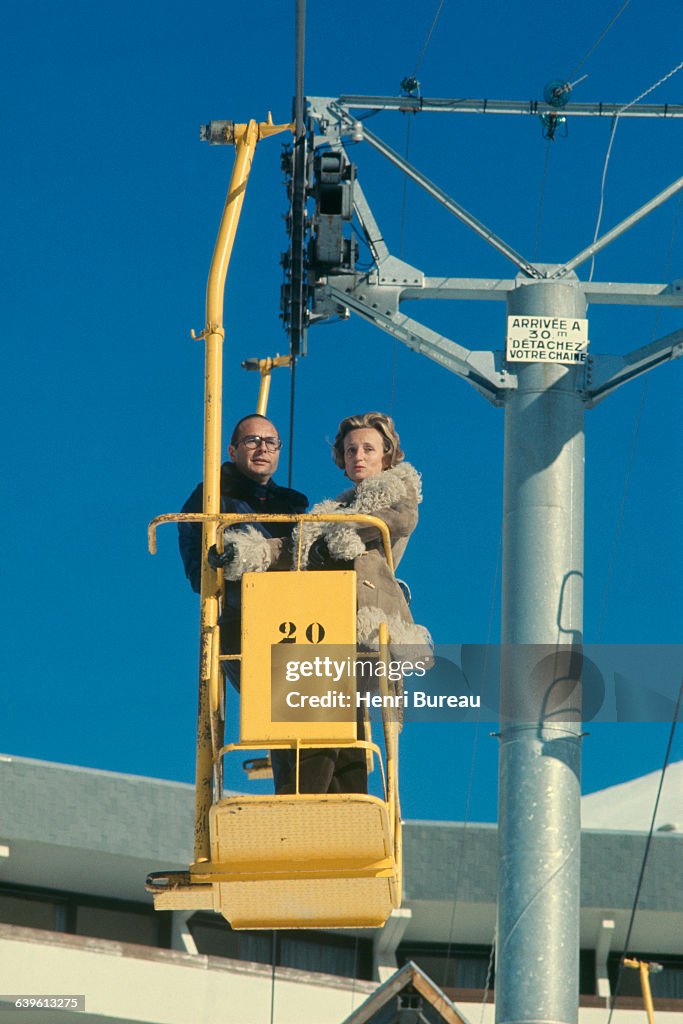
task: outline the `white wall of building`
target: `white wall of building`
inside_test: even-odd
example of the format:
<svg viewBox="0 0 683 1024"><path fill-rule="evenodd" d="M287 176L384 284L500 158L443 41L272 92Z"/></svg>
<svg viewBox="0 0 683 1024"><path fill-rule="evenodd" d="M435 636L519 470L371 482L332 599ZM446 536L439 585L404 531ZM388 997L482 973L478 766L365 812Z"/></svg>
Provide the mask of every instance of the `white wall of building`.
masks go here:
<svg viewBox="0 0 683 1024"><path fill-rule="evenodd" d="M123 944L110 941L0 925L0 974L2 991L9 994L86 995L86 1012L59 1014L59 1020L84 1024L265 1024L310 1024L340 1024L377 988L377 984L284 968L276 969L274 989L270 966ZM459 1000L456 1007L471 1024L494 1024L494 1007ZM51 1024L44 1011L3 1012L7 1024L15 1018L23 1024ZM616 1009L611 1024L644 1024L643 1009ZM579 1024L605 1024L607 1011L603 1006L580 1009ZM661 1024L682 1024L683 1013L657 1011Z"/></svg>

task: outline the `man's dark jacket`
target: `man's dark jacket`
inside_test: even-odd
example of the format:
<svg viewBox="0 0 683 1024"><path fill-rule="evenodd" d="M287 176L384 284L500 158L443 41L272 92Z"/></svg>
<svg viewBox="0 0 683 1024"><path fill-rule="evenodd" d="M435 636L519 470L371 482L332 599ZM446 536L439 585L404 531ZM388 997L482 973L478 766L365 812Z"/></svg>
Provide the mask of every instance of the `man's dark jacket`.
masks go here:
<svg viewBox="0 0 683 1024"><path fill-rule="evenodd" d="M306 496L295 490L279 486L271 480L265 485L253 481L240 472L232 462L225 462L221 468L221 486L220 511L224 513L250 513L298 514L305 512L309 502ZM202 536L201 524L182 523L178 526L180 552L186 575L193 589L199 594L201 583ZM241 581L225 582L225 603L221 619L222 647L225 652L236 643L239 650L239 632L241 593ZM286 538L292 535L292 523L253 523L254 527L263 533L264 537ZM201 512L203 503L203 484L199 483L181 509L182 513Z"/></svg>

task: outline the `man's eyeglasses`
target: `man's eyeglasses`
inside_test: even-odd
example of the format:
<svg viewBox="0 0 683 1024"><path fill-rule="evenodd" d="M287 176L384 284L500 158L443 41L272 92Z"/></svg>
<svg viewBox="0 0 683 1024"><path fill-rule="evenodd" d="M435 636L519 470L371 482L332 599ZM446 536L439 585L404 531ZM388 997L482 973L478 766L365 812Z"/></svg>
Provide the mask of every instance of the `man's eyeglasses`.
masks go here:
<svg viewBox="0 0 683 1024"><path fill-rule="evenodd" d="M241 443L247 450L255 450L264 445L269 452L274 452L279 451L282 447L282 441L278 438L273 436L247 435L237 442L238 447Z"/></svg>

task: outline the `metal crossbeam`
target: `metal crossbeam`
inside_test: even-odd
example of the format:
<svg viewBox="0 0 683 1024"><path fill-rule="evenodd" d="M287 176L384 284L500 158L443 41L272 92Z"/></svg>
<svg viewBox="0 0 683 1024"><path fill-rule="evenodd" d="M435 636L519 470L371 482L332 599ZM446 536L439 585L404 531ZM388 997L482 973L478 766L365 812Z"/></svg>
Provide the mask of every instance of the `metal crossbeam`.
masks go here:
<svg viewBox="0 0 683 1024"><path fill-rule="evenodd" d="M342 101L347 98L314 97L309 100L309 110L312 118L317 121L327 143L334 149L343 151L342 136L349 133L355 134L386 158L501 254L511 261L530 279L550 278L561 281L577 267L591 258L683 188L683 177L679 178L563 265L548 270L527 260L381 139L359 122L355 122ZM360 186L356 183L357 196L355 208L377 265L389 258L389 252ZM447 294L448 289L441 287L441 294L428 296L433 298L455 297ZM500 293L510 291L500 282L494 290ZM411 297L428 297L422 289L422 294ZM678 305L673 302L656 304Z"/></svg>
<svg viewBox="0 0 683 1024"><path fill-rule="evenodd" d="M660 365L683 355L683 330L678 330L631 352L624 357L599 355L593 356L589 387L585 395L586 406L592 408L623 384Z"/></svg>
<svg viewBox="0 0 683 1024"><path fill-rule="evenodd" d="M580 285L589 304L609 304L655 306L683 308L683 278L669 283L584 282ZM428 299L435 300L473 300L506 301L510 292L517 286L513 279L438 277L426 276L422 287L406 287L401 290L400 301Z"/></svg>
<svg viewBox="0 0 683 1024"><path fill-rule="evenodd" d="M539 271L521 255L517 252L455 201L423 174L416 169L377 136L364 127L363 138L368 143L436 199L447 209L493 247L511 261L530 277L541 277Z"/></svg>
<svg viewBox="0 0 683 1024"><path fill-rule="evenodd" d="M510 293L518 286L514 279L439 277L424 276L417 268L388 255L377 263L377 270L365 276L367 290L375 299L380 295L382 303L391 303L390 294L397 292L398 302L422 300L507 301ZM588 282L581 281L579 285L589 304L618 305L683 308L683 278L669 283ZM411 277L418 282L406 283ZM348 277L356 283L359 278ZM397 278L400 271L403 278Z"/></svg>
<svg viewBox="0 0 683 1024"><path fill-rule="evenodd" d="M618 237L683 188L683 177L680 177L637 210L625 218L593 243L579 253L575 257L559 268L551 275L555 279L560 279L570 272L576 267L596 254Z"/></svg>
<svg viewBox="0 0 683 1024"><path fill-rule="evenodd" d="M336 100L344 109L377 110L393 110L416 113L421 112L505 114L538 116L545 113L571 116L614 117L644 117L677 118L683 117L683 104L638 104L632 105L612 103L568 103L560 108L539 100L519 101L491 100L483 99L369 96L359 95L342 95Z"/></svg>
<svg viewBox="0 0 683 1024"><path fill-rule="evenodd" d="M390 252L363 192L358 180L354 184L354 207L375 263L379 264L390 257Z"/></svg>
<svg viewBox="0 0 683 1024"><path fill-rule="evenodd" d="M347 307L359 316L390 334L413 350L426 356L462 378L490 402L497 406L502 405L505 390L517 386L514 377L506 375L502 352L484 351L473 352L418 322L391 309L383 311L350 291L344 290L328 282L320 288L328 297L340 306Z"/></svg>
<svg viewBox="0 0 683 1024"><path fill-rule="evenodd" d="M589 304L610 304L652 306L679 308L683 307L683 280L679 279L667 284L628 283L616 282L582 282L582 288Z"/></svg>
<svg viewBox="0 0 683 1024"><path fill-rule="evenodd" d="M544 276L538 269L464 208L381 139L359 123L362 140L366 142L397 167L494 248L511 261L529 277L535 278ZM309 103L310 116L319 123L325 142L336 150L342 149L341 135L355 131L356 122L334 98L310 98ZM365 211L366 218L369 210L363 196L361 205L355 204L360 218ZM373 221L372 233L376 226Z"/></svg>

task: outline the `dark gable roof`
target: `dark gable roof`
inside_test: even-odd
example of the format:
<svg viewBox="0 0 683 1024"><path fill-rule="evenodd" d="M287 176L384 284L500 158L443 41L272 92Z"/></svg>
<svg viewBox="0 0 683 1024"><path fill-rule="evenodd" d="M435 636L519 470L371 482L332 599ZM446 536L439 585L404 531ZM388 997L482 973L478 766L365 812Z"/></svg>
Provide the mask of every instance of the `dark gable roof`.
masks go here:
<svg viewBox="0 0 683 1024"><path fill-rule="evenodd" d="M467 1018L462 1015L445 995L419 967L412 962L408 962L381 986L359 1007L345 1020L342 1024L397 1024L407 1018L399 1016L399 1006L417 1004L415 1020L421 1020L431 1024L469 1024ZM417 1011L419 1005L419 1017Z"/></svg>

